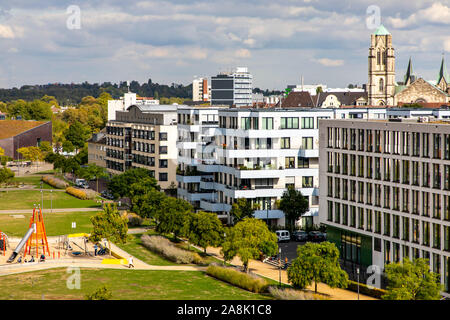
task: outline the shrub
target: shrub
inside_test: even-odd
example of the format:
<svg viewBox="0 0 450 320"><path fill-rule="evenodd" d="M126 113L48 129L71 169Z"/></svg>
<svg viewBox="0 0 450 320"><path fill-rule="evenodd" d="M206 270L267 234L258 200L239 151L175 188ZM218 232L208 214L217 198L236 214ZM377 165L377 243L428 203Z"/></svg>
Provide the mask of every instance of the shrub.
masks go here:
<svg viewBox="0 0 450 320"><path fill-rule="evenodd" d="M220 280L224 281L241 288L255 293L261 293L266 291L269 284L266 280L251 274L241 272L232 268L222 267L215 265L210 265L207 269L206 273L211 276Z"/></svg>
<svg viewBox="0 0 450 320"><path fill-rule="evenodd" d="M323 299L320 297L310 292L303 291L286 288L282 289L274 286L270 286L269 289L269 293L275 298L279 300L318 300Z"/></svg>
<svg viewBox="0 0 450 320"><path fill-rule="evenodd" d="M67 187L66 190L67 193L72 195L80 199L85 200L90 199L94 199L96 195L96 192L92 190L83 190L72 187Z"/></svg>
<svg viewBox="0 0 450 320"><path fill-rule="evenodd" d="M141 238L143 245L150 250L154 252L158 253L162 255L169 260L180 264L184 264L195 263L202 264L204 260L197 254L177 247L173 244L166 238L161 236L155 236L143 235Z"/></svg>
<svg viewBox="0 0 450 320"><path fill-rule="evenodd" d="M382 289L376 288L370 289L367 285L363 283L359 283L359 292L362 294L379 299L383 299L381 297L387 293L387 291ZM358 288L358 283L354 281L348 280L348 287L347 289L352 291L357 292Z"/></svg>
<svg viewBox="0 0 450 320"><path fill-rule="evenodd" d="M103 286L99 288L92 293L90 294L86 294L85 297L86 300L110 300L112 297L112 293L104 284Z"/></svg>
<svg viewBox="0 0 450 320"><path fill-rule="evenodd" d="M42 181L43 181L51 186L52 186L58 189L63 189L68 187L69 185L68 183L63 180L57 178L53 176L42 176Z"/></svg>
<svg viewBox="0 0 450 320"><path fill-rule="evenodd" d="M136 226L141 226L143 222L143 218L138 215L135 213L127 213L126 216L128 220L128 225L133 227Z"/></svg>

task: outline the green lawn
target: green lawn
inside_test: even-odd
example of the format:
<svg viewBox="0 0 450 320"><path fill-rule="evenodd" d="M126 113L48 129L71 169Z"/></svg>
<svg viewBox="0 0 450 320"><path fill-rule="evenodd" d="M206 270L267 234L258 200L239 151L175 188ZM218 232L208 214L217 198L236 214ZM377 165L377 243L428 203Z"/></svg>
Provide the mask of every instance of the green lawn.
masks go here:
<svg viewBox="0 0 450 320"><path fill-rule="evenodd" d="M148 264L153 265L163 266L172 265L177 265L176 263L172 262L149 250L142 245L141 239L142 234L128 234L128 239L126 244L115 244L123 250L143 261Z"/></svg>
<svg viewBox="0 0 450 320"><path fill-rule="evenodd" d="M69 212L65 213L44 213L44 220L46 231L48 236L54 236L75 233L89 233L92 229L92 225L89 219L92 216L96 214L96 212ZM22 237L27 231L29 226L29 222L32 212L30 209L30 213L22 214L26 218L14 218L6 214L0 214L0 230L4 232L9 236ZM72 230L72 222L76 222L76 228Z"/></svg>
<svg viewBox="0 0 450 320"><path fill-rule="evenodd" d="M40 190L21 190L19 191L0 191L0 210L27 209L32 209L35 204L41 204L41 194ZM47 188L43 192L43 202L44 208L50 208L52 203L52 208L84 208L101 207L95 200L82 200L74 197L64 192L56 191L51 193Z"/></svg>
<svg viewBox="0 0 450 320"><path fill-rule="evenodd" d="M43 299L50 300L66 299L67 300L84 299L84 295L92 292L104 284L111 290L113 300L150 300L154 299L171 300L196 300L200 299L215 300L249 300L270 299L270 296L252 293L230 285L210 277L199 271L157 271L135 270L81 269L81 289L67 289L66 281L71 274L67 273L65 268L25 273L0 277L0 300L20 300L24 299L37 300Z"/></svg>

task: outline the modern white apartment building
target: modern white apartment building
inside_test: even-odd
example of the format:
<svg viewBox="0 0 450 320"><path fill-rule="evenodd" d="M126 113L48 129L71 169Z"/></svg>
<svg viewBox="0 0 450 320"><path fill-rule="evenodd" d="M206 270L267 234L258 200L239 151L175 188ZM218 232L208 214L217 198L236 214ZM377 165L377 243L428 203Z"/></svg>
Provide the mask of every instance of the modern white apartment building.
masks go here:
<svg viewBox="0 0 450 320"><path fill-rule="evenodd" d="M318 158L319 143L318 128L319 119L333 119L345 117L385 119L386 109L368 109L364 108L340 109L296 109L216 108L182 108L178 107L178 160L179 168L177 176L178 186L178 196L191 202L199 209L218 213L219 217L228 221L232 204L239 198L246 198L259 205L259 209L255 213L256 218L267 219L271 225L285 225L284 213L276 207L286 187L293 186L309 199L310 209L300 223L319 223L318 214L319 177Z"/></svg>
<svg viewBox="0 0 450 320"><path fill-rule="evenodd" d="M210 89L208 85L208 81L207 78L197 78L199 79L194 79L192 85L192 100L195 101L209 101L210 95Z"/></svg>
<svg viewBox="0 0 450 320"><path fill-rule="evenodd" d="M428 113L440 114L441 118L422 118L379 120L324 120L319 123L320 143L320 221L327 226L328 239L336 244L341 253L341 258L346 265L359 266L363 273L369 265L378 265L382 270L387 263L400 261L407 256L411 259L420 257L429 259L432 270L440 275L441 281L444 285L444 295L450 296L449 264L450 258L450 121L442 119L449 110L429 110Z"/></svg>
<svg viewBox="0 0 450 320"><path fill-rule="evenodd" d="M244 67L239 67L233 72L223 72L211 78L211 105L226 105L240 107L252 106L252 84L253 76L248 72L248 68Z"/></svg>
<svg viewBox="0 0 450 320"><path fill-rule="evenodd" d="M114 100L108 100L108 121L115 120L116 115L116 111L124 111L132 105L159 105L159 100L157 99L142 97L137 97L136 93L129 92L124 94L124 96L118 99Z"/></svg>

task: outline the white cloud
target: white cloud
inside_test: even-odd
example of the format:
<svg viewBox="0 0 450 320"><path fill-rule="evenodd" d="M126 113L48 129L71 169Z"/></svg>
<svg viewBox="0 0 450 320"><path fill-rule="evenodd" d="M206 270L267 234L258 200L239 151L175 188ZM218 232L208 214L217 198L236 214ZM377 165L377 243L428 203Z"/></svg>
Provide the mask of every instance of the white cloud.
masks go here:
<svg viewBox="0 0 450 320"><path fill-rule="evenodd" d="M15 34L10 26L6 25L0 24L0 38L10 39L14 39L15 38Z"/></svg>
<svg viewBox="0 0 450 320"><path fill-rule="evenodd" d="M312 60L324 66L331 67L336 67L344 65L344 60L334 59L325 58L322 58L318 59L314 59Z"/></svg>
<svg viewBox="0 0 450 320"><path fill-rule="evenodd" d="M251 56L251 52L247 49L240 49L235 52L235 56L239 58L250 58Z"/></svg>

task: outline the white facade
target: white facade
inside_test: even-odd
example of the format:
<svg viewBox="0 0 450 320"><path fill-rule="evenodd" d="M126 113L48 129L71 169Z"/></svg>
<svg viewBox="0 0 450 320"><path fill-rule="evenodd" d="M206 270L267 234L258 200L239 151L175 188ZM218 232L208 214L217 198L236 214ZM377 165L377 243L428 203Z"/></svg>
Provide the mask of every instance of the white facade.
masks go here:
<svg viewBox="0 0 450 320"><path fill-rule="evenodd" d="M125 111L129 107L136 104L143 105L159 105L159 100L142 98L137 98L136 93L129 92L124 94L124 96L119 99L115 100L108 100L108 121L112 121L116 119L116 111Z"/></svg>
<svg viewBox="0 0 450 320"><path fill-rule="evenodd" d="M305 215L313 218L299 220L299 223L311 223L318 224L319 169L318 164L319 148L318 123L320 119L334 119L351 113L361 118L379 116L385 109L369 110L365 108L351 109L253 109L218 108L211 109L199 108L178 108L178 153L179 173L176 178L179 183L179 196L192 202L198 209L217 212L220 217L229 220L229 212L233 203L239 198L246 198L259 205L259 209L255 213L256 218L267 219L274 225L285 225L284 213L278 209L277 205L287 186L293 186L307 196L310 204L310 209ZM208 116L215 121L205 120Z"/></svg>
<svg viewBox="0 0 450 320"><path fill-rule="evenodd" d="M233 73L223 73L211 78L211 105L234 105L237 107L241 107L252 106L252 86L253 76L248 72L248 68L244 67L237 67Z"/></svg>

